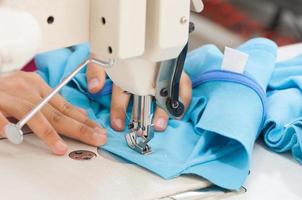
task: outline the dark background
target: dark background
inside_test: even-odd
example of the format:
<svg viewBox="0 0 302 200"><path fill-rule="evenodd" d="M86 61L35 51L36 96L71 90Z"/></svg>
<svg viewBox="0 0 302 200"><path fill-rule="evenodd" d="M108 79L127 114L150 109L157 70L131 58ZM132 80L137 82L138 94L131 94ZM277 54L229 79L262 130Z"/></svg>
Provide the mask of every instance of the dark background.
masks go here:
<svg viewBox="0 0 302 200"><path fill-rule="evenodd" d="M275 41L280 45L285 45L300 42L302 42L302 0L204 0L205 9L201 15L214 23L218 24L235 33L244 40L253 37L260 36L269 38Z"/></svg>

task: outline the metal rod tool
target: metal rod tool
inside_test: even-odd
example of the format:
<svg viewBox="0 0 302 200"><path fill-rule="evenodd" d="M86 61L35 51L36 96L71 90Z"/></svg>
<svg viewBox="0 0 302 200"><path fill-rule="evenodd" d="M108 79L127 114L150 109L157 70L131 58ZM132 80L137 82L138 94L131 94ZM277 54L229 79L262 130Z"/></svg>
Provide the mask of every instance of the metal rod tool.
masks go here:
<svg viewBox="0 0 302 200"><path fill-rule="evenodd" d="M17 124L11 123L5 126L4 131L5 134L9 141L14 144L21 144L23 140L23 134L22 127L40 111L57 93L75 77L80 71L90 63L92 63L97 64L101 66L105 66L109 67L113 65L114 61L112 59L108 62L103 61L95 59L87 59L82 63L73 71L66 77L65 77L59 85L55 87L53 91L36 105L29 113L20 120Z"/></svg>

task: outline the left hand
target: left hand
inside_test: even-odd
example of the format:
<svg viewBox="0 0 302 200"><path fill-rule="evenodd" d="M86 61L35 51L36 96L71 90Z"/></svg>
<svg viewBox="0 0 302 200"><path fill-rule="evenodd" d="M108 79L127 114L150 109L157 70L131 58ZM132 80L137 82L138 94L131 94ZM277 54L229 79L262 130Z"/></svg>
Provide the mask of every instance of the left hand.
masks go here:
<svg viewBox="0 0 302 200"><path fill-rule="evenodd" d="M125 93L123 90L114 84L112 91L112 95L110 115L110 120L111 126L114 130L119 131L123 131L125 128L125 115L129 101L130 101L130 95ZM94 64L90 64L87 69L87 79L89 91L92 93L96 93L102 89L105 82L106 75L105 70ZM187 109L191 101L192 91L192 84L190 78L184 71L180 81L180 86L179 91L180 97L186 109ZM161 108L157 107L153 119L154 127L156 131L164 131L168 124L169 117L167 113Z"/></svg>
<svg viewBox="0 0 302 200"><path fill-rule="evenodd" d="M106 142L106 131L96 123L90 120L84 111L71 105L60 95L56 95L51 101L42 108L40 112L35 115L27 124L36 135L38 136L47 144L54 154L59 155L64 155L67 150L67 145L59 135L59 133L70 138L75 139L87 144L98 147ZM49 94L52 90L41 78L37 73L29 73L18 71L6 75L0 76L0 136L4 134L4 127L9 123L8 118L12 117L20 120L23 117L39 102Z"/></svg>

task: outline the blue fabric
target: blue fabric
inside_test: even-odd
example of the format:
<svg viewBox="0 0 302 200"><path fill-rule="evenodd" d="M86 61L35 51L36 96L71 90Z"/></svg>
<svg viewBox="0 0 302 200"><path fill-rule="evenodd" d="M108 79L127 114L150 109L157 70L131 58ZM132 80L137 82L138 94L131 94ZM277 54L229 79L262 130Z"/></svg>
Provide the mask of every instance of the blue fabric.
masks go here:
<svg viewBox="0 0 302 200"><path fill-rule="evenodd" d="M268 108L267 119L265 123L264 132L263 130L265 143L273 150L277 152L284 152L291 151L294 158L302 164L302 89L302 54L292 59L281 62L277 64L268 88Z"/></svg>
<svg viewBox="0 0 302 200"><path fill-rule="evenodd" d="M257 93L262 103L263 111L262 110L263 115L262 120L262 124L264 123L266 114L267 112L267 101L266 94L263 88L252 78L245 72L244 74L235 73L230 71L218 70L212 70L202 74L197 78L193 80L193 88L200 85L201 84L212 81L220 81L238 83L246 86L249 87Z"/></svg>
<svg viewBox="0 0 302 200"><path fill-rule="evenodd" d="M244 183L249 171L249 164L254 143L259 133L264 114L264 108L263 99L254 87L260 88L265 91L274 68L277 46L272 42L265 39L254 39L242 45L237 49L248 54L249 58L244 75L251 81L253 86L244 84L239 81L211 80L197 82L204 73L215 70L220 70L223 56L217 47L210 45L202 47L189 54L184 68L193 81L194 86L191 104L183 120L170 120L167 130L163 133L156 133L154 138L150 143L154 152L146 157L135 152L128 147L124 138L127 131L119 134L110 128L109 117L111 80L107 80L105 89L96 95L90 95L87 91L87 85L84 70L67 86L62 89L61 94L70 102L87 110L91 118L107 128L108 142L103 148L128 160L152 171L166 179L174 178L182 174L194 174L201 176L222 187L230 189L237 189ZM40 75L53 87L69 72L89 54L89 47L85 44L72 49L65 49L37 56L36 61Z"/></svg>

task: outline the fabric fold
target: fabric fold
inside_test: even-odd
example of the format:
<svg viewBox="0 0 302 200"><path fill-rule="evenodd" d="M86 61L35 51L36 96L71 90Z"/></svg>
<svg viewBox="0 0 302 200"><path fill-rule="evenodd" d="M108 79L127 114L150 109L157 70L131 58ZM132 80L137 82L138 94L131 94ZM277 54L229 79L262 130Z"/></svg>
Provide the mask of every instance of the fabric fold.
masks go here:
<svg viewBox="0 0 302 200"><path fill-rule="evenodd" d="M280 153L290 151L295 159L302 164L302 92L302 54L289 60L283 61L277 64L268 87L268 110L267 117L263 131L264 136L264 140L267 146L274 151Z"/></svg>

